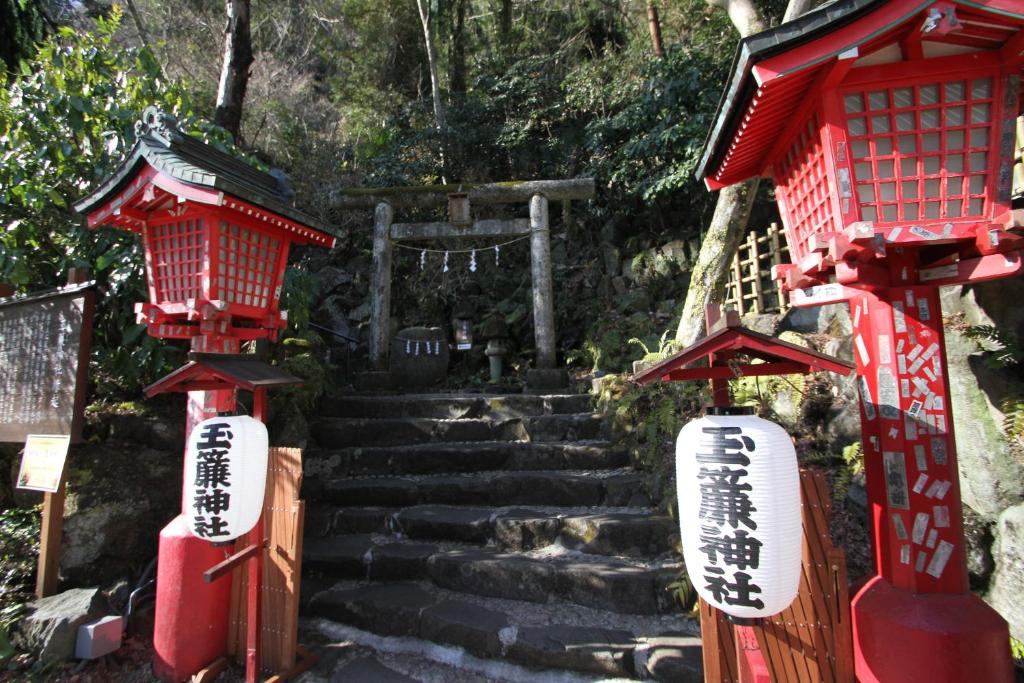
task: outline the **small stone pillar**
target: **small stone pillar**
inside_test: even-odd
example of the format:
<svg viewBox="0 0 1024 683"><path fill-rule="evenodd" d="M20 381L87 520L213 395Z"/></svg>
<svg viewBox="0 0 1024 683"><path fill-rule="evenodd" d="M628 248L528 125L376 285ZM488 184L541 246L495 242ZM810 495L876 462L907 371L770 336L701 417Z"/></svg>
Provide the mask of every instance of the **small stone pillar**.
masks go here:
<svg viewBox="0 0 1024 683"><path fill-rule="evenodd" d="M371 363L375 370L386 371L388 366L391 290L391 272L393 247L390 237L390 231L393 219L393 208L388 202L379 202L376 207L374 216L373 249L373 269L370 294L371 298L371 309L369 351Z"/></svg>
<svg viewBox="0 0 1024 683"><path fill-rule="evenodd" d="M536 365L538 369L549 370L556 368L555 338L549 219L548 200L542 195L534 195L530 201L531 257L534 322L537 353Z"/></svg>

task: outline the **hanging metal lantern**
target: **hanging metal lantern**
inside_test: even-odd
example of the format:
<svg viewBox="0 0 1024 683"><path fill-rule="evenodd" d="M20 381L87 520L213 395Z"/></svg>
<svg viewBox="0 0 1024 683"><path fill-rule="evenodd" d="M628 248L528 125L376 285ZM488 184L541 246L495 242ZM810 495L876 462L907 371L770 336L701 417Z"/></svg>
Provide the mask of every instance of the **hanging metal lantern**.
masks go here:
<svg viewBox="0 0 1024 683"><path fill-rule="evenodd" d="M676 454L677 482L681 536L687 572L699 595L711 605L736 618L755 618L773 615L788 607L798 593L802 554L799 474L795 450L788 434L776 424L754 416L748 408L710 408L705 416L686 425L678 436Z"/></svg>
<svg viewBox="0 0 1024 683"><path fill-rule="evenodd" d="M250 531L258 521L263 508L268 460L268 435L264 423L247 416L209 418L194 427L190 434L186 451L184 470L185 481L182 508L190 521L190 529L195 536L214 542L230 541Z"/></svg>

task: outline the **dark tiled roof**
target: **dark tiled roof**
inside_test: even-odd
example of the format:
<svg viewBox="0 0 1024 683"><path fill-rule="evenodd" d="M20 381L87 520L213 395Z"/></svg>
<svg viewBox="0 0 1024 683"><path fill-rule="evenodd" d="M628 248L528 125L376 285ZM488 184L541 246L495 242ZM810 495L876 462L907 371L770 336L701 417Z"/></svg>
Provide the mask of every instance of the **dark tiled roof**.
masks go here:
<svg viewBox="0 0 1024 683"><path fill-rule="evenodd" d="M107 202L140 172L145 164L151 165L158 171L182 182L215 189L317 230L334 235L334 231L329 225L289 204L291 191L273 175L259 171L248 164L181 132L172 117L151 107L144 112L142 120L136 124L137 141L125 159L108 179L91 194L75 204L76 212L87 213Z"/></svg>
<svg viewBox="0 0 1024 683"><path fill-rule="evenodd" d="M756 88L751 76L751 68L758 61L793 48L822 36L846 24L877 5L883 4L884 0L832 0L795 19L773 28L744 38L739 43L733 65L733 73L720 101L715 121L705 142L696 176L699 181L712 172L720 156L728 146L737 120L744 112L750 96Z"/></svg>

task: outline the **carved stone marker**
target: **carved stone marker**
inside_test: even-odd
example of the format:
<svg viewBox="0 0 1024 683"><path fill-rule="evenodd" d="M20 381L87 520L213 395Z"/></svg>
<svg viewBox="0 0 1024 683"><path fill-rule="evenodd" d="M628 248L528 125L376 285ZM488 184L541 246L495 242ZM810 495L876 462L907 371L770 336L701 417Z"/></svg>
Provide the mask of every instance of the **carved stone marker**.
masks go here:
<svg viewBox="0 0 1024 683"><path fill-rule="evenodd" d="M0 442L23 443L28 434L68 434L74 443L80 440L94 301L93 283L83 283L29 295L0 298Z"/></svg>

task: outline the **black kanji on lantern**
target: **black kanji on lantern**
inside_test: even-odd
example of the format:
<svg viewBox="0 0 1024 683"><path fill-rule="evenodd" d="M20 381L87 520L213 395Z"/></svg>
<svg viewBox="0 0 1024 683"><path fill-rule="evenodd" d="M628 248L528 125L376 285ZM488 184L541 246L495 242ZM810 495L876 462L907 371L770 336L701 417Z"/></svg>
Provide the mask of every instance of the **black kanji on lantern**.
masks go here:
<svg viewBox="0 0 1024 683"><path fill-rule="evenodd" d="M217 423L211 423L204 426L196 446L197 450L218 449L230 449L233 435L229 430L230 424L222 422Z"/></svg>
<svg viewBox="0 0 1024 683"><path fill-rule="evenodd" d="M196 463L196 475L194 484L198 488L214 488L222 486L229 487L230 463L227 450L210 450L208 451L200 451Z"/></svg>
<svg viewBox="0 0 1024 683"><path fill-rule="evenodd" d="M204 516L195 516L194 530L197 536L204 538L209 538L229 535L227 522L223 520L218 516L211 517L207 520Z"/></svg>
<svg viewBox="0 0 1024 683"><path fill-rule="evenodd" d="M720 535L720 528L704 526L700 538L702 544L701 549L713 564L718 564L720 557L723 564L733 566L741 570L750 568L758 569L760 549L763 545L757 538L750 536L746 530L737 530L733 536Z"/></svg>
<svg viewBox="0 0 1024 683"><path fill-rule="evenodd" d="M711 443L704 442L700 443L703 448L710 448L709 452L698 452L696 458L697 462L706 463L736 464L745 466L750 464L749 458L742 450L755 451L755 442L748 436L742 435L742 427L706 427L702 429L703 433L712 435ZM739 439L731 438L726 438L731 435L738 435Z"/></svg>
<svg viewBox="0 0 1024 683"><path fill-rule="evenodd" d="M753 488L745 479L751 461L749 455L757 448L754 439L743 434L741 426L725 427L706 427L701 431L711 439L703 438L695 460L701 465L698 474L700 497L699 517L702 521L699 550L708 558L704 570L705 588L718 603L762 609L764 602L753 596L761 592L761 587L751 582L751 575L743 570L758 569L760 562L760 553L763 543L749 532L757 530L757 524L751 515L757 511L748 494Z"/></svg>
<svg viewBox="0 0 1024 683"><path fill-rule="evenodd" d="M726 579L724 569L713 566L704 566L705 573L704 578L707 583L705 589L715 596L716 601L730 605L751 607L759 609L764 607L763 601L757 598L753 598L752 594L761 593L760 587L750 582L751 576L745 572L740 571L733 574L734 581L730 583Z"/></svg>
<svg viewBox="0 0 1024 683"><path fill-rule="evenodd" d="M723 466L719 469L701 468L698 474L698 479L704 480L700 485L701 500L699 514L700 518L722 525L729 524L734 530L741 524L752 530L756 530L757 524L751 517L751 513L756 511L747 492L753 489L749 483L740 482L741 477L747 476L747 469L733 469Z"/></svg>
<svg viewBox="0 0 1024 683"><path fill-rule="evenodd" d="M195 491L194 506L197 512L203 513L218 514L227 510L230 505L230 494L220 489L214 489L210 490L200 489Z"/></svg>

